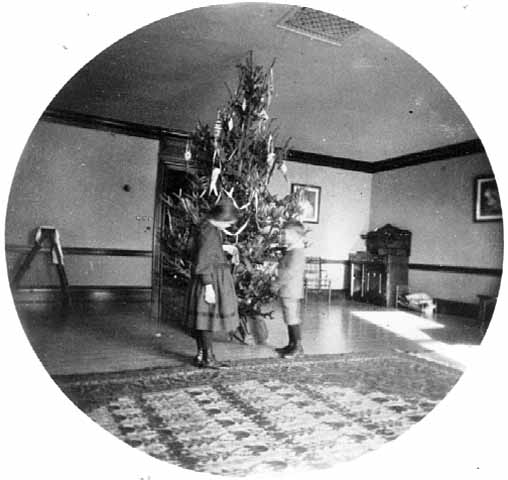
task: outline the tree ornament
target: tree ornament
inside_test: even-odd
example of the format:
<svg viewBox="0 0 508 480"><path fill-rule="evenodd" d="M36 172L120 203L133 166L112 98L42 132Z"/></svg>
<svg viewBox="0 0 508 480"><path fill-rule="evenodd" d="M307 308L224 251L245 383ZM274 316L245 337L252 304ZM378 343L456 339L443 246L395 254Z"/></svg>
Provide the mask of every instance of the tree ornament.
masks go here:
<svg viewBox="0 0 508 480"><path fill-rule="evenodd" d="M271 169L274 163L276 158L276 154L272 152L267 155L267 160L268 168Z"/></svg>
<svg viewBox="0 0 508 480"><path fill-rule="evenodd" d="M214 139L217 144L222 131L222 126L221 113L218 109L217 118L214 125Z"/></svg>
<svg viewBox="0 0 508 480"><path fill-rule="evenodd" d="M242 109L245 113L245 111L247 107L247 102L245 96L243 99L242 105Z"/></svg>
<svg viewBox="0 0 508 480"><path fill-rule="evenodd" d="M221 168L215 167L212 171L211 175L209 193L210 194L213 192L216 196L218 195L217 188L217 181L221 172Z"/></svg>
<svg viewBox="0 0 508 480"><path fill-rule="evenodd" d="M258 134L261 134L266 128L267 123L269 119L269 116L265 109L263 108L260 112L258 116L258 126L257 128Z"/></svg>
<svg viewBox="0 0 508 480"><path fill-rule="evenodd" d="M229 131L232 131L234 126L233 117L230 117L229 121L228 122L228 127Z"/></svg>
<svg viewBox="0 0 508 480"><path fill-rule="evenodd" d="M271 134L269 134L267 144L267 149L268 153L272 153L274 152L273 135Z"/></svg>
<svg viewBox="0 0 508 480"><path fill-rule="evenodd" d="M192 159L192 155L191 150L190 143L191 142L187 141L185 150L184 157L185 161L188 162Z"/></svg>
<svg viewBox="0 0 508 480"><path fill-rule="evenodd" d="M271 104L274 92L274 85L273 72L273 68L270 68L270 72L268 88L267 93L267 107L269 108Z"/></svg>

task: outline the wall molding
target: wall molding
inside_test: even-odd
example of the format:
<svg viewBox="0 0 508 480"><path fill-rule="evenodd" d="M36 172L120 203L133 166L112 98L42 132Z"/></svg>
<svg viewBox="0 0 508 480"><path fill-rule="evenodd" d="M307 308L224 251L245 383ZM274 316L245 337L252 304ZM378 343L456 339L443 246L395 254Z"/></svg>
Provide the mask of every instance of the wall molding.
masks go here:
<svg viewBox="0 0 508 480"><path fill-rule="evenodd" d="M391 158L372 163L372 173L377 173L402 168L414 166L432 162L452 159L478 153L486 153L482 143L479 139L475 139L432 149Z"/></svg>
<svg viewBox="0 0 508 480"><path fill-rule="evenodd" d="M73 303L92 302L150 302L151 294L151 287L139 286L69 286L69 292ZM44 286L42 287L23 287L15 290L11 289L15 303L48 303L63 302L61 286Z"/></svg>
<svg viewBox="0 0 508 480"><path fill-rule="evenodd" d="M372 174L431 162L451 159L477 153L484 153L485 150L479 138L468 141L391 158L379 161L370 162L288 149L288 161L326 167ZM42 114L41 119L51 122L116 133L159 140L166 138L179 139L183 142L189 138L190 132L151 125L147 125L58 109L48 109Z"/></svg>
<svg viewBox="0 0 508 480"><path fill-rule="evenodd" d="M463 266L453 266L437 264L415 263L409 263L407 267L411 270L430 271L444 273L467 274L502 277L503 269ZM63 247L64 254L71 255L94 256L112 256L135 257L153 257L153 252L149 250L118 249L112 248L74 247ZM28 253L32 248L31 246L12 244L8 244L4 247L8 253ZM350 265L350 259L331 259L321 258L321 264L337 264ZM39 250L44 253L50 253L50 249L46 247Z"/></svg>
<svg viewBox="0 0 508 480"><path fill-rule="evenodd" d="M411 270L417 270L433 272L476 275L502 277L503 269L478 267L462 266L452 266L437 264L413 263L409 263L407 267ZM341 264L350 266L350 259L345 260L329 259L321 258L321 264ZM307 263L318 263L316 259L318 257L310 257L310 262L307 258Z"/></svg>
<svg viewBox="0 0 508 480"><path fill-rule="evenodd" d="M502 273L502 269L487 268L475 267L461 266L457 266L435 265L431 264L409 263L408 268L412 270L428 271L444 273L465 274L480 275L501 277Z"/></svg>
<svg viewBox="0 0 508 480"><path fill-rule="evenodd" d="M135 257L152 257L152 250L140 250L126 249L106 248L82 247L62 247L64 255L102 256L112 256ZM12 244L7 244L5 248L8 253L29 253L33 247L31 246ZM44 247L39 251L45 253L50 253L50 249L48 247Z"/></svg>
<svg viewBox="0 0 508 480"><path fill-rule="evenodd" d="M368 162L339 157L330 156L295 150L288 150L287 155L287 160L293 162L346 170L367 173L373 173L373 167L372 163Z"/></svg>
<svg viewBox="0 0 508 480"><path fill-rule="evenodd" d="M48 109L42 114L41 119L50 122L109 132L158 140L163 136L170 137L176 137L186 139L190 136L188 132L156 126L148 125L85 114L64 110Z"/></svg>

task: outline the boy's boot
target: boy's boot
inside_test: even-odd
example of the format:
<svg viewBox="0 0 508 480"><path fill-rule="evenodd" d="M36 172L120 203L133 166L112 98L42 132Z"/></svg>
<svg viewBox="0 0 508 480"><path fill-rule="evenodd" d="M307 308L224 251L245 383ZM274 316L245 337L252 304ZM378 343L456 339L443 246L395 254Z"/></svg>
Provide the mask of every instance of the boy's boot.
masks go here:
<svg viewBox="0 0 508 480"><path fill-rule="evenodd" d="M287 352L283 354L283 358L290 359L297 358L303 356L304 354L303 346L301 340L301 331L300 326L299 324L293 325L287 326L293 330L294 343L291 348Z"/></svg>
<svg viewBox="0 0 508 480"><path fill-rule="evenodd" d="M293 329L288 325L287 327L288 331L288 335L289 339L288 343L289 344L284 347L276 348L275 351L280 354L282 355L289 352L293 347L295 342L294 333Z"/></svg>

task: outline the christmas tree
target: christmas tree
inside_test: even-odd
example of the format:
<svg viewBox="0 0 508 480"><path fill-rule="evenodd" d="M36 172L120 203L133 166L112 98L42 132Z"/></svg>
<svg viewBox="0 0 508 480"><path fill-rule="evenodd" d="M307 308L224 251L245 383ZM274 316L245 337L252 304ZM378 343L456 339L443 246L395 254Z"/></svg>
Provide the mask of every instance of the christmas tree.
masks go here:
<svg viewBox="0 0 508 480"><path fill-rule="evenodd" d="M269 110L274 94L273 63L268 70L254 64L251 52L244 62L237 65L238 81L236 89L227 88L229 99L226 105L218 111L216 122L212 128L199 122L186 147L185 159L198 167L194 174L189 174L185 188L172 195L165 195L163 199L169 206L165 240L170 254L165 260L172 275L183 278L190 278L190 240L204 213L224 197L229 197L241 214L236 225L229 228L223 242L232 246L227 251L237 258L233 271L241 319L271 317L272 312L265 308L275 298L271 288L277 262L282 254L280 239L281 228L286 221L298 215L298 204L294 194L279 198L269 192L269 184L274 172L278 170L285 176L287 172L286 162L289 140L284 141L278 148L277 130L269 116Z"/></svg>

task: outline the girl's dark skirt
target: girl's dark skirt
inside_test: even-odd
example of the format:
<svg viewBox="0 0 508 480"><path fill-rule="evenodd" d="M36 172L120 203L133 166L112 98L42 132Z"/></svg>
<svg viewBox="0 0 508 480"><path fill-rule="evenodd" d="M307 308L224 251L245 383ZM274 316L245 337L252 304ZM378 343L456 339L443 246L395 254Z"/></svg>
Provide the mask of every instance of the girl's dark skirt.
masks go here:
<svg viewBox="0 0 508 480"><path fill-rule="evenodd" d="M189 329L199 330L222 331L230 332L236 330L239 324L238 305L233 279L228 265L218 265L214 267L212 275L212 285L215 292L216 300L216 304L210 304L205 301L205 286L197 275L192 278L187 292L186 303L186 313L184 319L184 326Z"/></svg>

